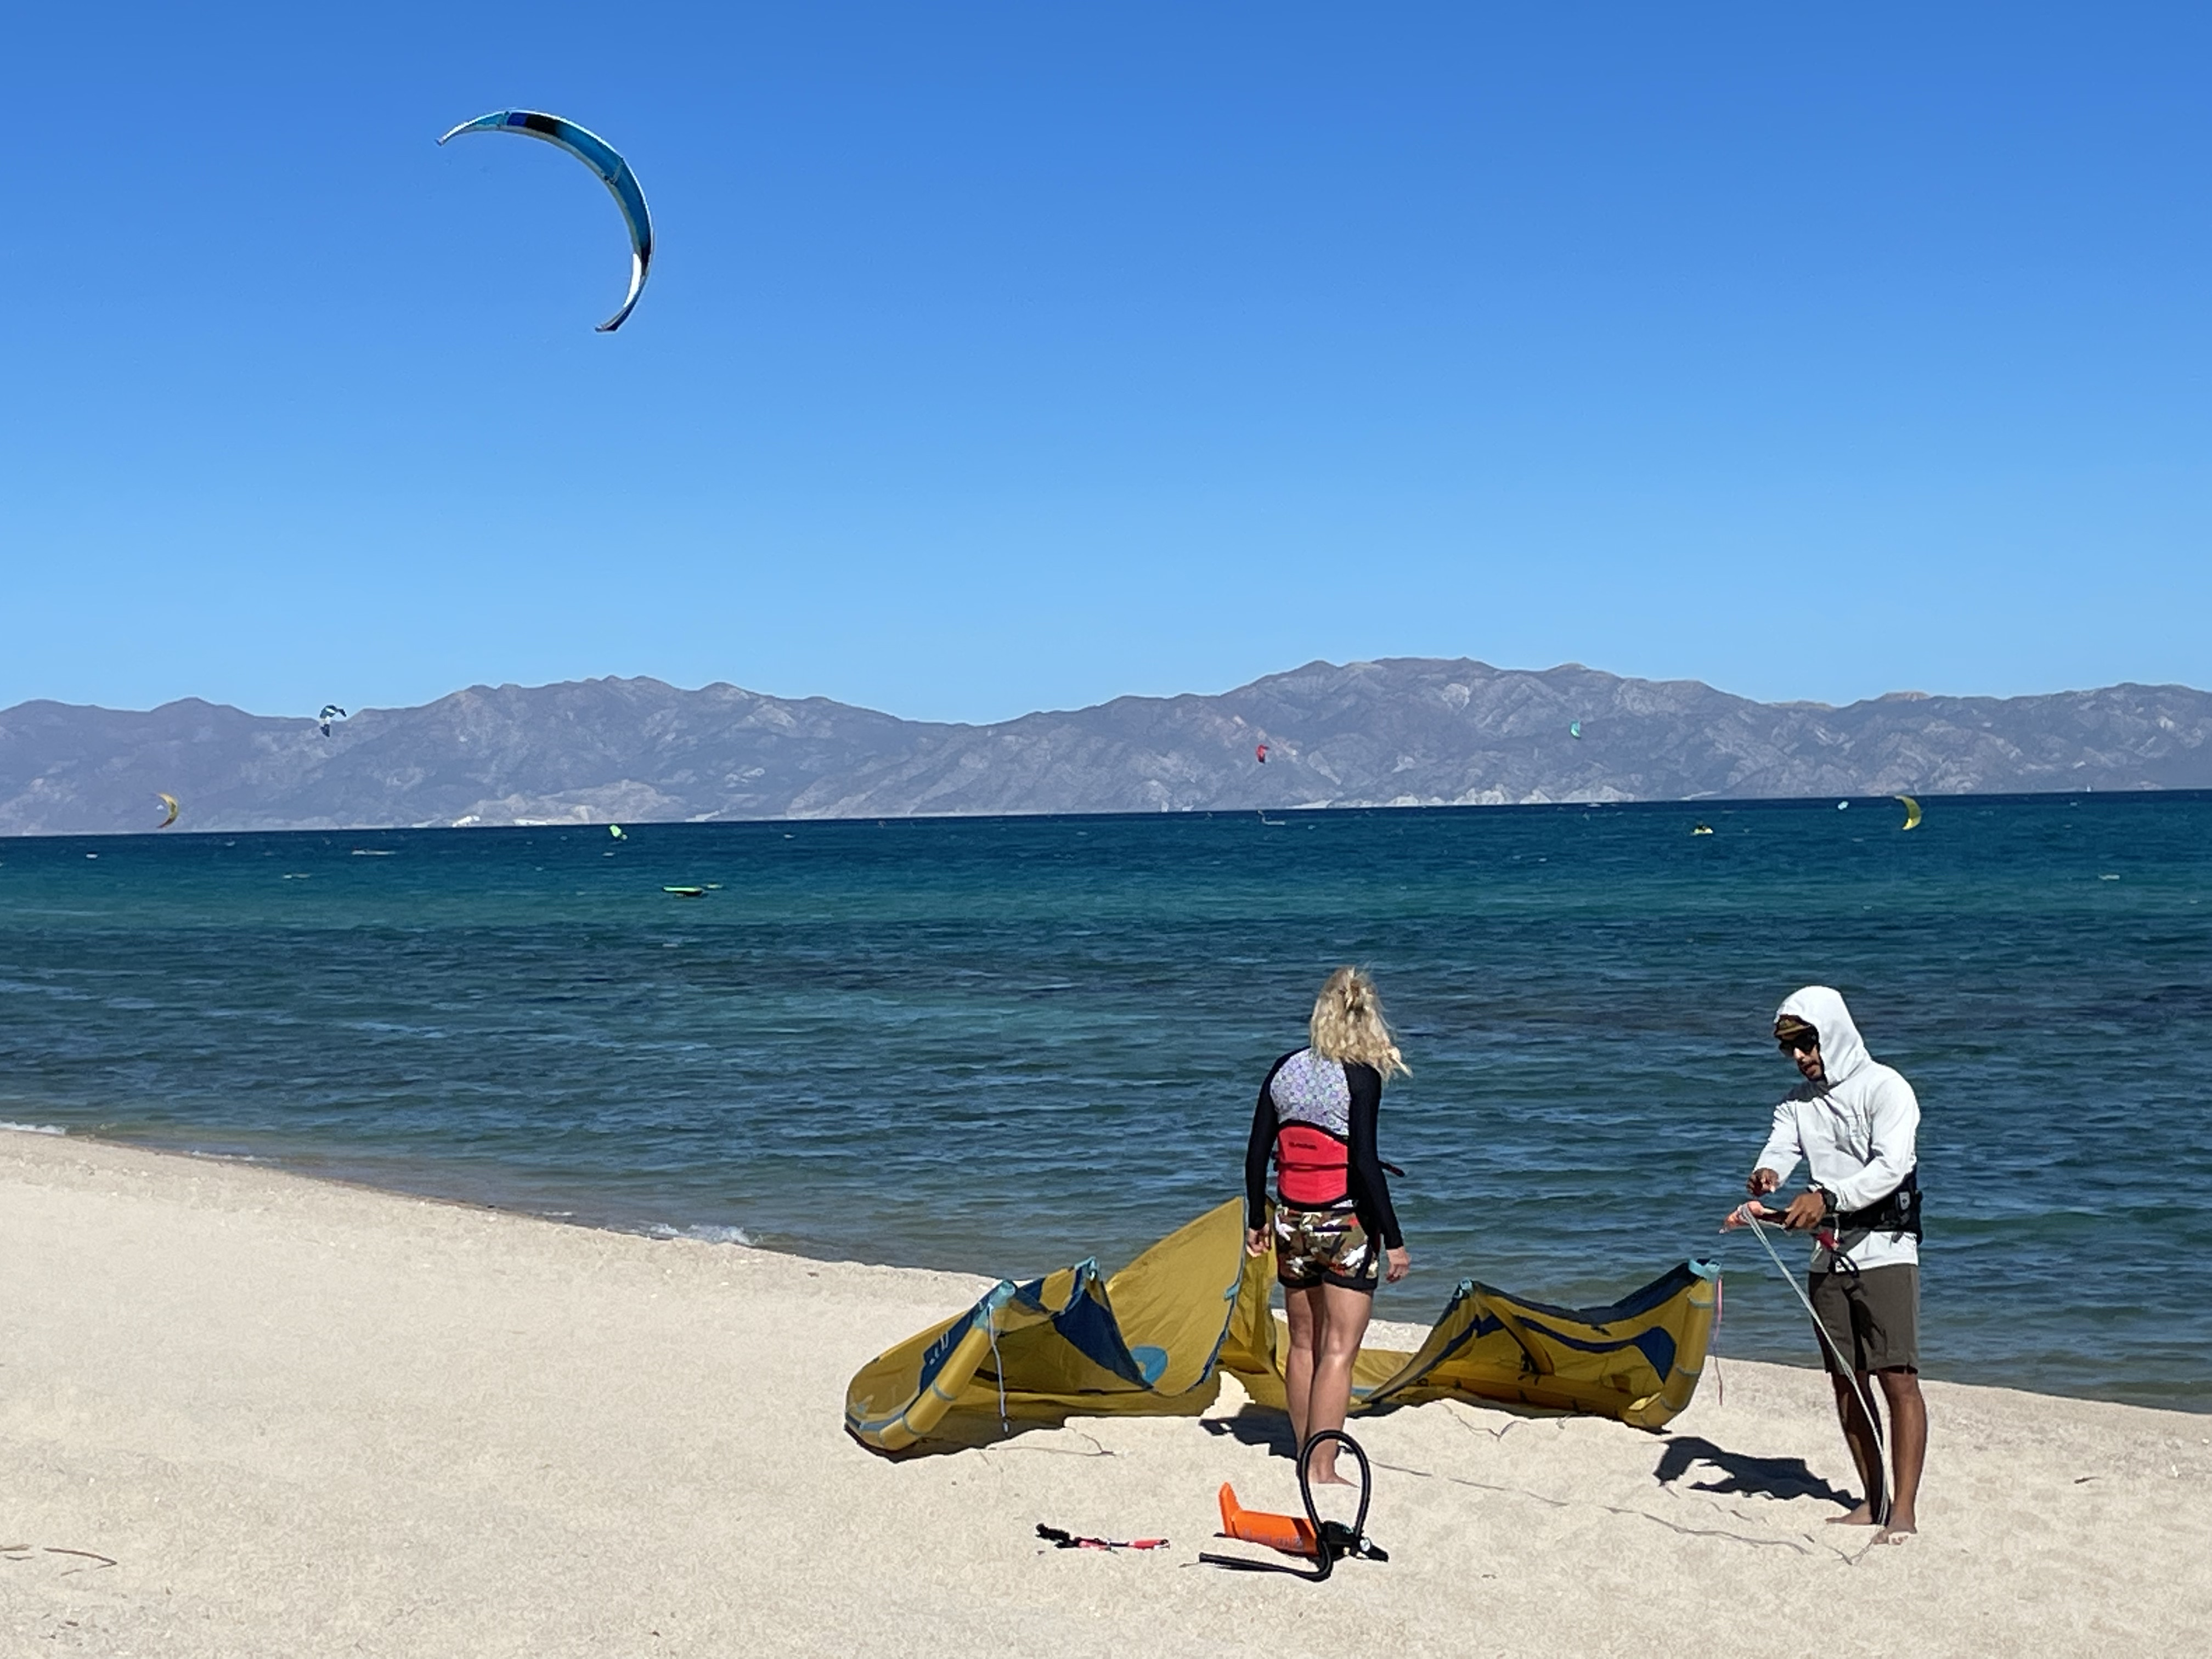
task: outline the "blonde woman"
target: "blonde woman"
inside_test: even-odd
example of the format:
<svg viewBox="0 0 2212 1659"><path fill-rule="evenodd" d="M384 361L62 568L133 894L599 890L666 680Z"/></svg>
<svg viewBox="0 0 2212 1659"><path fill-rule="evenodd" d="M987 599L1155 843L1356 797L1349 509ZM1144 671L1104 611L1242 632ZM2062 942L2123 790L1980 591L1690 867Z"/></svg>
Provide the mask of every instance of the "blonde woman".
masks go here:
<svg viewBox="0 0 2212 1659"><path fill-rule="evenodd" d="M1353 1364L1370 1319L1379 1271L1395 1284L1411 1270L1377 1152L1376 1127L1382 1084L1393 1073L1409 1073L1384 1018L1375 986L1365 973L1346 966L1334 972L1321 989L1310 1019L1310 1044L1276 1060L1260 1091L1246 1156L1247 1254L1257 1258L1273 1249L1285 1297L1290 1341L1285 1372L1290 1416L1300 1450L1314 1433L1342 1427L1350 1402ZM1335 1472L1337 1441L1316 1448L1309 1474L1316 1484L1346 1484ZM1277 1201L1270 1230L1267 1178L1271 1157L1277 1170Z"/></svg>

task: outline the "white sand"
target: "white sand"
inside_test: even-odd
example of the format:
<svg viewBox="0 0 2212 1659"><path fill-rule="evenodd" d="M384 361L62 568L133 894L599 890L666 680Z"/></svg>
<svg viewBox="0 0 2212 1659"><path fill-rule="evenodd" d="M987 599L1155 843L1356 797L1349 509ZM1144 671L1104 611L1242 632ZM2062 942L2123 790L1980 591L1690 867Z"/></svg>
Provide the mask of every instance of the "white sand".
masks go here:
<svg viewBox="0 0 2212 1659"><path fill-rule="evenodd" d="M1834 1504L1767 1493L1802 1458L1814 1481L1850 1482L1822 1380L1812 1371L1730 1362L1668 1434L1441 1405L1400 1412L1357 1429L1382 1468L1370 1527L1393 1559L1346 1565L1323 1587L1198 1567L1224 1478L1255 1507L1294 1506L1288 1462L1219 1425L1184 1419L1094 1420L955 1455L891 1463L860 1449L839 1426L846 1378L875 1352L972 1299L979 1280L616 1235L70 1139L0 1133L0 1653L122 1655L1199 1655L1246 1649L1307 1655L1726 1655L1749 1648L1839 1656L2212 1651L2212 1418L1930 1383L1933 1439L1917 1540L1866 1553L1866 1532L1823 1525ZM1115 1536L1166 1533L1173 1549L1148 1555L1040 1551L1037 1521ZM1389 1310L1416 1313L1433 1285L1392 1295Z"/></svg>

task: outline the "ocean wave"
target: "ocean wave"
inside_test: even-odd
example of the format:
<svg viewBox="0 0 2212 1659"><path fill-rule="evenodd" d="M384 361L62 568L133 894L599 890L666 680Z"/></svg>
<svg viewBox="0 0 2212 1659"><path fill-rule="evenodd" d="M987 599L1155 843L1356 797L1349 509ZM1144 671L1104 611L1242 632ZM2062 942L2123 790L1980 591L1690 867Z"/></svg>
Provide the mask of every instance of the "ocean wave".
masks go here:
<svg viewBox="0 0 2212 1659"><path fill-rule="evenodd" d="M0 1121L0 1131L5 1131L54 1135L64 1135L68 1132L61 1126Z"/></svg>
<svg viewBox="0 0 2212 1659"><path fill-rule="evenodd" d="M738 1226L701 1224L678 1228L665 1224L653 1224L644 1230L647 1236L659 1239L688 1239L701 1242L750 1247L756 1243L755 1237Z"/></svg>

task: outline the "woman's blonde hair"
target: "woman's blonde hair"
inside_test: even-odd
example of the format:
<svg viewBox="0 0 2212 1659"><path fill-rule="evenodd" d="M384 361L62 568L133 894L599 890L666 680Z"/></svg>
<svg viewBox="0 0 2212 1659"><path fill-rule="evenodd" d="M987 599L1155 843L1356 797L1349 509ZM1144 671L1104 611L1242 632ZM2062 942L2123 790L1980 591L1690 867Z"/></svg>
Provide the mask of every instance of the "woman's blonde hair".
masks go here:
<svg viewBox="0 0 2212 1659"><path fill-rule="evenodd" d="M1364 971L1349 966L1338 968L1320 989L1310 1021L1310 1042L1312 1051L1321 1058L1364 1063L1374 1067L1386 1081L1394 1073L1411 1074L1385 1019L1375 984Z"/></svg>

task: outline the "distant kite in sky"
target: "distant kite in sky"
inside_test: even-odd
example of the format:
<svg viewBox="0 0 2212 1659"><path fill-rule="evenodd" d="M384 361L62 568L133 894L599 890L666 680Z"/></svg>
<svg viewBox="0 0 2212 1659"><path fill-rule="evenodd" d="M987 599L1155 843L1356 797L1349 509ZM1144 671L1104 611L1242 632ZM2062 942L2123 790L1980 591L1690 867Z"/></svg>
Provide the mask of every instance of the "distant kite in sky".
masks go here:
<svg viewBox="0 0 2212 1659"><path fill-rule="evenodd" d="M326 704L321 709L317 718L321 735L326 738L330 736L332 720L347 718L347 710L334 704Z"/></svg>
<svg viewBox="0 0 2212 1659"><path fill-rule="evenodd" d="M1255 758L1259 763L1265 764L1267 761L1271 745L1265 742L1261 742L1255 748Z"/></svg>
<svg viewBox="0 0 2212 1659"><path fill-rule="evenodd" d="M1570 729L1571 738L1579 739L1583 735L1581 724L1579 720L1571 721Z"/></svg>
<svg viewBox="0 0 2212 1659"><path fill-rule="evenodd" d="M157 830L167 828L176 821L180 809L177 798L166 793L157 792L157 798L163 805L166 810L166 816L160 824L156 826Z"/></svg>
<svg viewBox="0 0 2212 1659"><path fill-rule="evenodd" d="M1906 808L1906 817L1901 827L1902 830L1910 830L1920 826L1923 816L1922 810L1917 799L1908 795L1897 795L1893 798Z"/></svg>
<svg viewBox="0 0 2212 1659"><path fill-rule="evenodd" d="M556 116L533 111L514 109L493 112L454 127L437 141L441 145L461 132L507 131L553 144L590 167L613 196L623 214L633 246L633 268L627 296L620 308L609 320L598 325L598 331L611 332L620 327L637 302L647 278L653 252L653 234L650 216L640 186L627 161L601 138L586 129Z"/></svg>

